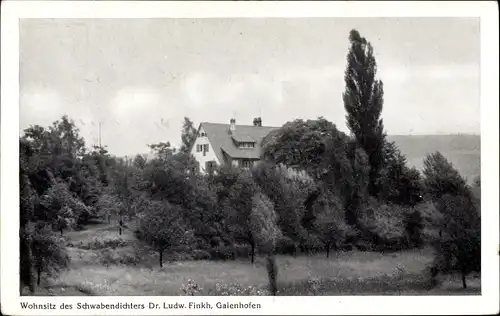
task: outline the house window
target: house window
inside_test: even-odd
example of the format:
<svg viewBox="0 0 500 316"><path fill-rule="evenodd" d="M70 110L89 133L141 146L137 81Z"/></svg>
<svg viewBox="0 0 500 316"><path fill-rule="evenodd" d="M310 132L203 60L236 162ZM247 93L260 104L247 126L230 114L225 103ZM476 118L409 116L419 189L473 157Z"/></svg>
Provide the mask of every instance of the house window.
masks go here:
<svg viewBox="0 0 500 316"><path fill-rule="evenodd" d="M239 147L242 148L255 148L255 144L251 142L241 142L240 144L239 142Z"/></svg>
<svg viewBox="0 0 500 316"><path fill-rule="evenodd" d="M250 160L241 160L240 163L241 167L246 168L250 168L252 165L252 161Z"/></svg>
<svg viewBox="0 0 500 316"><path fill-rule="evenodd" d="M202 145L198 144L196 146L196 152L201 152L201 146Z"/></svg>
<svg viewBox="0 0 500 316"><path fill-rule="evenodd" d="M209 145L207 144L202 145L204 146L204 152L208 152L209 150Z"/></svg>

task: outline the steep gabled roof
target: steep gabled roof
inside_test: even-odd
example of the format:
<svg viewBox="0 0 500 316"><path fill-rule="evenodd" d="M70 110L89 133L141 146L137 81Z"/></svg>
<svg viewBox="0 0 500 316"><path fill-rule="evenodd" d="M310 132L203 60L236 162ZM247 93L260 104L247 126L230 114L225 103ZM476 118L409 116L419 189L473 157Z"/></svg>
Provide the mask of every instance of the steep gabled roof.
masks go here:
<svg viewBox="0 0 500 316"><path fill-rule="evenodd" d="M261 141L268 133L278 128L278 127L257 126L249 125L236 125L235 131L233 134L229 133L230 124L210 123L205 122L200 124L207 136L214 150L217 157L221 163L224 161L224 154L234 158L259 159L261 155ZM246 142L250 142L255 141L255 148L238 148L233 140L233 136L237 141Z"/></svg>

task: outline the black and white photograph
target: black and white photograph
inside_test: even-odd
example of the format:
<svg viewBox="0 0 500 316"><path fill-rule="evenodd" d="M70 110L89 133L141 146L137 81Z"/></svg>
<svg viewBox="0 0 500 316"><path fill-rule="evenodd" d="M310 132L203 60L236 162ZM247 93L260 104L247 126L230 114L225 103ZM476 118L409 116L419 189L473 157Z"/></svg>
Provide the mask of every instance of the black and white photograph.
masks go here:
<svg viewBox="0 0 500 316"><path fill-rule="evenodd" d="M335 15L335 8L321 13L321 4L311 5L311 16L260 14L202 14L200 6L216 10L224 4L167 4L166 16L125 16L122 11L112 17L98 16L98 2L78 16L76 7L59 16L39 16L33 8L30 18L17 18L18 72L14 105L6 100L2 86L2 313L76 315L139 313L144 315L208 313L338 313L330 309L290 310L286 307L317 303L290 297L332 297L340 303L344 298L359 308L368 297L412 297L411 305L426 305L425 297L461 300L489 299L492 314L498 301L498 114L498 89L498 37L491 39L496 64L485 64L482 10L462 15ZM484 71L489 71L493 89L482 88ZM273 3L300 13L299 3ZM497 129L485 139L485 123ZM482 7L497 11L495 2L484 2ZM397 313L416 313L407 306L401 306ZM106 10L124 5L118 2L107 4ZM14 133L3 132L8 120ZM259 5L246 3L256 13ZM198 14L186 14L188 5ZM4 65L4 43L2 39L2 69ZM16 303L8 303L6 290ZM432 311L431 306L412 306ZM135 297L133 301L112 297ZM3 204L8 195L12 205Z"/></svg>

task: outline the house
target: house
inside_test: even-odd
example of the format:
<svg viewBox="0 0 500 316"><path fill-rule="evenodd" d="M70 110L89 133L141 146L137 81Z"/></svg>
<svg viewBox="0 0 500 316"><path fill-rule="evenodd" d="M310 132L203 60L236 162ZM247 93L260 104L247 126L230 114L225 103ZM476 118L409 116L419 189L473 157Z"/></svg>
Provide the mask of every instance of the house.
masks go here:
<svg viewBox="0 0 500 316"><path fill-rule="evenodd" d="M262 126L262 122L261 118L255 118L252 125L236 125L236 119L231 119L229 124L211 123L204 122L200 124L197 132L198 136L191 150L192 155L195 157L199 164L200 172L204 173L209 169L217 165L223 165L230 164L237 167L249 168L260 160L262 150L261 143L263 138L278 127L270 127Z"/></svg>

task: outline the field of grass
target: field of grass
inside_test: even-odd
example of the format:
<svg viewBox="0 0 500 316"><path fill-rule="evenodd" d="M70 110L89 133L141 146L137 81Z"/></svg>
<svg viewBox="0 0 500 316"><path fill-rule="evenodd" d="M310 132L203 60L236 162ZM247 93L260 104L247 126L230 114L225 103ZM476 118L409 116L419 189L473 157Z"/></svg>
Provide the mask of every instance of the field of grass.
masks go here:
<svg viewBox="0 0 500 316"><path fill-rule="evenodd" d="M163 296L182 295L181 286L187 283L189 279L193 280L203 288L202 295L213 295L217 284L238 284L244 287L252 286L258 288L265 289L267 285L267 274L264 259L259 257L253 265L247 260L223 261L179 261L169 262L167 257L162 268L159 267L157 254L136 246L137 241L129 230L125 230L118 247L110 251L114 254L126 254L139 260L133 264L114 264L104 265L98 261L102 255L99 249L89 249L89 244L96 240L116 239L118 231L116 226L104 224L94 224L83 230L66 233L72 261L70 268L53 279L47 278L34 295L70 295ZM452 295L480 294L480 282L478 278L468 277L469 288L465 291L461 289L461 284L457 277L445 279L441 286L432 290L427 290L429 283L425 268L433 260L433 252L428 249L388 254L355 251L332 253L328 260L324 254L292 256L278 256L277 261L279 268L279 295Z"/></svg>

